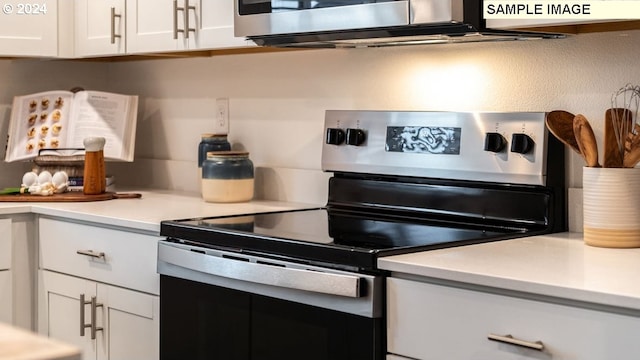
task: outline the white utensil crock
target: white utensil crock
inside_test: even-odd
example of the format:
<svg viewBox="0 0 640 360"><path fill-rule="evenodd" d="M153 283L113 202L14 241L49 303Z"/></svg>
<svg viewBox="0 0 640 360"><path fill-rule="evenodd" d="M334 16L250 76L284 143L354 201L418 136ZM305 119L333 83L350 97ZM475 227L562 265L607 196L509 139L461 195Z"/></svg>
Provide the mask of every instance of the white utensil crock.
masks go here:
<svg viewBox="0 0 640 360"><path fill-rule="evenodd" d="M587 245L614 248L627 248L640 247L640 168L615 168L583 167L583 192L584 240Z"/></svg>

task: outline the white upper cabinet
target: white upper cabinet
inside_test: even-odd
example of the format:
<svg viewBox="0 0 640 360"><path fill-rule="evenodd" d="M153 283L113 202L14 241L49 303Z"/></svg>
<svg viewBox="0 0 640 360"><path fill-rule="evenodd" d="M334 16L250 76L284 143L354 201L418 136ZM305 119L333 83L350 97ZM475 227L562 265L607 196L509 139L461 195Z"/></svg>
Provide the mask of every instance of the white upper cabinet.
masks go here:
<svg viewBox="0 0 640 360"><path fill-rule="evenodd" d="M43 0L36 2L29 2L13 0L6 0L1 3L2 7L0 15L0 56L60 57L68 57L73 55L73 0Z"/></svg>
<svg viewBox="0 0 640 360"><path fill-rule="evenodd" d="M127 53L144 53L192 50L214 49L246 46L247 42L242 38L236 38L233 34L233 0L138 0L127 2Z"/></svg>
<svg viewBox="0 0 640 360"><path fill-rule="evenodd" d="M244 37L234 37L234 30L233 16L234 6L234 0L227 1L213 0L202 0L200 1L190 0L199 4L201 11L197 14L196 23L198 27L196 34L194 44L199 49L204 49L227 48L249 46L256 46L251 42L247 41Z"/></svg>
<svg viewBox="0 0 640 360"><path fill-rule="evenodd" d="M127 1L127 21L126 19L128 33L127 40L127 48L130 53L145 53L163 51L177 51L187 49L185 38L178 31L184 27L184 20L183 11L178 9L177 3L172 0L136 0L138 1Z"/></svg>
<svg viewBox="0 0 640 360"><path fill-rule="evenodd" d="M75 46L76 56L80 57L102 55L118 55L126 53L125 20L126 16L125 9L125 0L103 0L99 1L91 0L75 0Z"/></svg>
<svg viewBox="0 0 640 360"><path fill-rule="evenodd" d="M6 0L1 3L0 24L0 56L74 58L183 51L224 49L254 46L243 38L235 37L233 33L233 0L43 0L30 4L14 0Z"/></svg>

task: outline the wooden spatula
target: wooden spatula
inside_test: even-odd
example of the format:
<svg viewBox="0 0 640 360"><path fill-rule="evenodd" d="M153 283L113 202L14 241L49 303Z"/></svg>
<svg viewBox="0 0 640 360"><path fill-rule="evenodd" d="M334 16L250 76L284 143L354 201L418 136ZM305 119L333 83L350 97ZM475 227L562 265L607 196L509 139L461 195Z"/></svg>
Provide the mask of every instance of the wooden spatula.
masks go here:
<svg viewBox="0 0 640 360"><path fill-rule="evenodd" d="M588 167L600 167L598 160L598 155L597 144L594 133L587 119L582 114L578 114L574 117L573 124L574 133L579 147Z"/></svg>
<svg viewBox="0 0 640 360"><path fill-rule="evenodd" d="M604 135L604 150L603 167L623 167L623 161L624 143L621 144L621 139L625 139L628 135L620 133L623 129L630 131L633 129L631 113L622 108L611 108L606 110L605 114Z"/></svg>

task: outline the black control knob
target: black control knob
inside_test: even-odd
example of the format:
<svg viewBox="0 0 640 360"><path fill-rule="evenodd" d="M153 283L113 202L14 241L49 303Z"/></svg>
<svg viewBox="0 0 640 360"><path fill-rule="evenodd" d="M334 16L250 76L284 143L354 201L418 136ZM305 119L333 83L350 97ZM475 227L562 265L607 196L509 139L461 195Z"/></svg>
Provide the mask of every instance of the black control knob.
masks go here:
<svg viewBox="0 0 640 360"><path fill-rule="evenodd" d="M342 144L345 140L345 133L342 129L336 128L328 128L326 134L326 142L327 144L338 145Z"/></svg>
<svg viewBox="0 0 640 360"><path fill-rule="evenodd" d="M534 145L533 139L527 135L523 133L514 133L512 136L511 147L511 151L516 153L525 154L531 151Z"/></svg>
<svg viewBox="0 0 640 360"><path fill-rule="evenodd" d="M364 142L366 138L365 132L363 130L359 129L348 128L346 131L346 143L349 145L358 146L364 143Z"/></svg>
<svg viewBox="0 0 640 360"><path fill-rule="evenodd" d="M506 139L499 133L491 132L491 133L485 133L484 151L488 151L496 153L501 152L505 147L507 143Z"/></svg>

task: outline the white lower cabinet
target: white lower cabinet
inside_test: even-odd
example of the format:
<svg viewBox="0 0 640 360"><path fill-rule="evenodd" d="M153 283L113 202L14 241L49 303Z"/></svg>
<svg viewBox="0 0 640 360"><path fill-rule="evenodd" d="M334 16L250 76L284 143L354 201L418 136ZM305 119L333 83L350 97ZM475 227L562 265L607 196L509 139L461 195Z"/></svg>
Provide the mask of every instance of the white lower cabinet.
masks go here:
<svg viewBox="0 0 640 360"><path fill-rule="evenodd" d="M158 237L115 228L107 228L92 224L68 222L63 220L42 217L38 221L40 252L40 264L38 288L38 329L40 333L80 347L83 351L83 359L111 360L148 359L154 360L159 358L159 276L156 271Z"/></svg>
<svg viewBox="0 0 640 360"><path fill-rule="evenodd" d="M0 270L0 322L5 323L13 324L13 319L12 292L12 274L10 270Z"/></svg>
<svg viewBox="0 0 640 360"><path fill-rule="evenodd" d="M158 359L159 355L158 335L159 331L159 297L50 271L42 270L40 274L41 288L41 309L45 312L39 315L44 317L41 322L46 328L48 336L77 346L82 349L83 359ZM95 304L91 302L95 298Z"/></svg>
<svg viewBox="0 0 640 360"><path fill-rule="evenodd" d="M11 219L0 219L0 322L13 323L12 289L13 285L11 269L12 257L12 252Z"/></svg>
<svg viewBox="0 0 640 360"><path fill-rule="evenodd" d="M387 328L389 360L403 359L394 355L423 360L437 359L458 360L506 360L541 359L568 360L637 359L640 352L640 317L522 298L404 279L389 278L387 282Z"/></svg>

